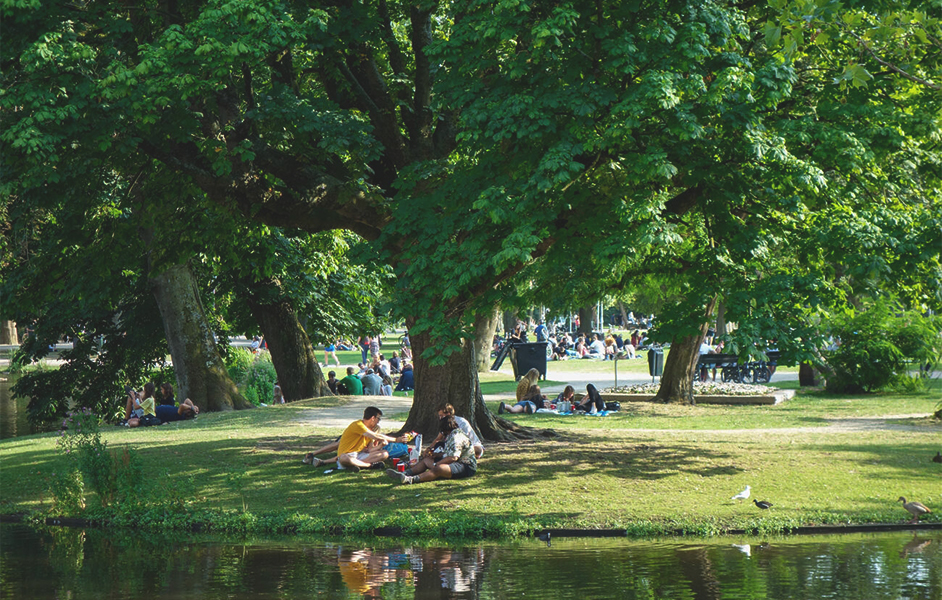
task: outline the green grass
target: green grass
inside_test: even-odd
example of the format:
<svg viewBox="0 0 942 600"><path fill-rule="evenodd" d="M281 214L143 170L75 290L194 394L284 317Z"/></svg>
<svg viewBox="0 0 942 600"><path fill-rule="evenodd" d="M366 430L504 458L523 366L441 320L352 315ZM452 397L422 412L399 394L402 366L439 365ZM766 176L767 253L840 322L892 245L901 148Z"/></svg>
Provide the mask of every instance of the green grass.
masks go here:
<svg viewBox="0 0 942 600"><path fill-rule="evenodd" d="M733 406L704 404L695 406L657 404L646 402L623 402L621 411L602 418L578 415L560 416L549 414L524 415L520 414L504 416L520 424L536 427L558 427L581 430L590 429L741 430L816 427L828 426L834 419L863 419L893 415L928 415L937 410L942 383L934 379L927 394L907 395L888 392L864 396L839 396L820 391L802 392L791 400L775 406ZM896 421L903 424L931 423L926 420L901 419ZM498 403L494 401L488 406L496 412Z"/></svg>
<svg viewBox="0 0 942 600"><path fill-rule="evenodd" d="M325 474L299 462L305 451L337 435L340 430L301 425L300 412L325 402L314 400L257 410L200 415L199 420L132 430L104 426L102 435L112 448L132 444L143 460L149 481L139 495L144 510L158 525L174 519L208 521L221 529L285 530L315 528L365 532L382 525L395 525L425 535L480 533L482 527L492 534L509 535L534 527L617 527L647 533L678 529L708 534L731 526L773 531L801 524L902 521L907 515L894 501L901 495L921 501L935 511L923 520L942 520L942 466L929 460L942 446L942 423L921 419L915 430L800 429L821 426L826 419L912 413L928 415L938 401L938 384L932 394L915 397L888 395L847 398L811 393L777 407L681 407L631 403L625 415L605 417L516 417L519 423L553 429L557 436L539 441L489 445L477 477L412 486L395 486L379 472ZM68 463L54 448L54 433L0 441L1 476L0 513L6 514L50 508L46 492L51 475ZM776 504L770 513L728 499L748 483L756 496ZM132 523L118 508L110 517Z"/></svg>

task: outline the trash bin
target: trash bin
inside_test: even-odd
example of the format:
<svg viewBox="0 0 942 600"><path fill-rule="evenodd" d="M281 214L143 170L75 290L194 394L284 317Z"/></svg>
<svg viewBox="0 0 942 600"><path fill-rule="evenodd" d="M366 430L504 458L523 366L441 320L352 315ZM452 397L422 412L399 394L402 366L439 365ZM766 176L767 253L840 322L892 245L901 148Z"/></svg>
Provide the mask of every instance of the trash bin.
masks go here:
<svg viewBox="0 0 942 600"><path fill-rule="evenodd" d="M664 357L663 348L649 348L647 357L649 366L649 373L652 378L662 376L663 371Z"/></svg>
<svg viewBox="0 0 942 600"><path fill-rule="evenodd" d="M536 369L540 372L542 379L546 377L547 360L546 351L547 342L537 342L535 343L518 343L514 344L513 348L516 355L515 366L515 379L518 379L524 375L532 368Z"/></svg>

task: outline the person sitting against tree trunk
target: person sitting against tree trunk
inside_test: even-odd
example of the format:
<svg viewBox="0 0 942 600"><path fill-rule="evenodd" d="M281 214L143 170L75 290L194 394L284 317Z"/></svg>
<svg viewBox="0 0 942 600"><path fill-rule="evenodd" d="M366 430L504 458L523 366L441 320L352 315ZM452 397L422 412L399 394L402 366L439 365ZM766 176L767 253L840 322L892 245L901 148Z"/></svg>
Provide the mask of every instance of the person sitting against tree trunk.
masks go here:
<svg viewBox="0 0 942 600"><path fill-rule="evenodd" d="M392 469L386 469L387 476L404 484L412 484L431 481L439 479L461 479L473 476L477 470L477 462L471 440L459 428L454 416L446 416L440 420L440 431L445 437L444 450L441 458L437 461L433 456L427 455L416 464L410 467L401 473Z"/></svg>
<svg viewBox="0 0 942 600"><path fill-rule="evenodd" d="M405 436L393 438L376 432L383 413L378 407L370 406L365 409L361 420L355 421L348 426L343 433L339 442L337 463L338 467L356 472L364 468L378 468L383 466L383 461L389 456L388 452L379 446L370 446L371 439L385 443L402 443L406 440Z"/></svg>
<svg viewBox="0 0 942 600"><path fill-rule="evenodd" d="M169 422L182 420L196 417L199 413L199 408L188 398L183 401L177 406L174 398L172 385L168 383L161 384L161 396L160 405L156 407L156 415L160 420L162 424Z"/></svg>
<svg viewBox="0 0 942 600"><path fill-rule="evenodd" d="M592 384L587 384L586 389L586 394L581 401L573 407L573 412L577 411L592 412L602 412L605 408L605 404L601 396L596 387Z"/></svg>

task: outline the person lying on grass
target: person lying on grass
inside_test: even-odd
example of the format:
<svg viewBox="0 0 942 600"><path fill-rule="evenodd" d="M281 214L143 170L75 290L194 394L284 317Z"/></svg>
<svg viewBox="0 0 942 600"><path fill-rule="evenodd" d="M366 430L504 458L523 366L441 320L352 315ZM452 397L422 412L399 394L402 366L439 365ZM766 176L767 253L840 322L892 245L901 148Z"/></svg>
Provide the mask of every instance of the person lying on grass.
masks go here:
<svg viewBox="0 0 942 600"><path fill-rule="evenodd" d="M370 406L364 410L363 419L355 421L348 426L342 435L339 442L337 463L338 467L356 472L364 468L369 468L377 465L377 469L390 454L380 446L370 447L371 439L385 443L401 443L406 441L406 436L392 437L373 431L378 427L383 413L378 407Z"/></svg>
<svg viewBox="0 0 942 600"><path fill-rule="evenodd" d="M199 413L199 409L188 397L177 406L174 398L172 385L164 382L161 386L161 393L160 404L156 408L156 415L160 420L162 424L169 422L182 420L196 417Z"/></svg>
<svg viewBox="0 0 942 600"><path fill-rule="evenodd" d="M498 414L502 414L505 412L534 414L537 410L547 408L546 403L547 398L543 395L539 386L534 383L529 389L520 401L513 406L507 407L505 403L501 402L498 408Z"/></svg>
<svg viewBox="0 0 942 600"><path fill-rule="evenodd" d="M471 477L476 473L477 464L473 447L469 438L462 432L453 416L446 416L440 420L440 432L445 436L445 445L442 458L436 461L433 457L427 455L416 464L408 468L402 473L392 469L386 469L387 476L404 484L412 484L431 481L439 479L459 479Z"/></svg>
<svg viewBox="0 0 942 600"><path fill-rule="evenodd" d="M326 444L306 454L302 461L303 464L309 464L315 467L326 466L332 466L336 467L340 439L340 436L333 441ZM392 443L385 443L379 440L371 440L370 447L379 447L388 453L389 457L396 458L403 456L408 453L408 447L403 443L394 442ZM328 454L329 452L331 456L324 458L320 458L316 455ZM380 433L380 429L378 425L372 431L375 433Z"/></svg>

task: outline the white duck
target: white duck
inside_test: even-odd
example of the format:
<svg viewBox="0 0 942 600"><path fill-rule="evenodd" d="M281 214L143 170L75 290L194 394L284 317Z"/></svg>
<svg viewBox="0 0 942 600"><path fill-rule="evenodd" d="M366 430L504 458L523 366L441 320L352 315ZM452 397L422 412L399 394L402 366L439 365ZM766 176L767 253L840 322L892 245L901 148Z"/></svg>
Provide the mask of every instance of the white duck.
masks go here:
<svg viewBox="0 0 942 600"><path fill-rule="evenodd" d="M749 485L746 485L744 490L733 496L730 500L738 500L741 502L748 499L750 496L751 489Z"/></svg>

